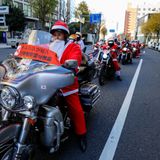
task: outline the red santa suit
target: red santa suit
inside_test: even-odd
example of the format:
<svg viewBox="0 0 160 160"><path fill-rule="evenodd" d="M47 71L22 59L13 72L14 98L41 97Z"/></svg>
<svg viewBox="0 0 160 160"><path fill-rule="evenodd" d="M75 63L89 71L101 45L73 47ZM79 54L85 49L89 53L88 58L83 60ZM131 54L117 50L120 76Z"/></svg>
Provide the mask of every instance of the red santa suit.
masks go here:
<svg viewBox="0 0 160 160"><path fill-rule="evenodd" d="M116 71L119 71L120 69L119 62L118 64L117 55L118 57L116 50L118 47L119 46L115 45L110 49L111 51L111 55L114 67Z"/></svg>
<svg viewBox="0 0 160 160"><path fill-rule="evenodd" d="M75 129L76 134L81 135L86 133L86 126L85 121L84 114L80 101L78 93L79 84L78 83L78 79L76 76L75 79L74 84L73 84L62 89L63 95L64 96L66 101L68 105L70 116L70 117L73 121ZM82 60L82 54L81 49L79 45L74 43L70 41L65 45L61 46L61 50L57 50L59 59L61 64L64 64L66 60L73 59L78 61L78 65L80 65ZM54 51L54 45L51 44L51 45L50 49ZM55 45L56 47L58 46L56 45Z"/></svg>

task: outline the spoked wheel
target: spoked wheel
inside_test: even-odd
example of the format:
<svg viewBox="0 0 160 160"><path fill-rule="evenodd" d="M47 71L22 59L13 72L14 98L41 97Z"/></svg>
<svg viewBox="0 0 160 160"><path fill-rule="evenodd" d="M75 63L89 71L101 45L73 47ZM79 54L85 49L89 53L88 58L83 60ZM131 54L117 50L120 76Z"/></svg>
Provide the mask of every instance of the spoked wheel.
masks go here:
<svg viewBox="0 0 160 160"><path fill-rule="evenodd" d="M19 158L18 156L18 160L34 160L34 154L33 150L27 150L29 151L25 150ZM14 160L13 157L15 157L14 154L14 148L13 147L11 148L3 155L1 160Z"/></svg>
<svg viewBox="0 0 160 160"><path fill-rule="evenodd" d="M101 86L104 85L105 79L105 73L106 65L104 64L102 64L102 66L100 70L99 79L99 83Z"/></svg>
<svg viewBox="0 0 160 160"><path fill-rule="evenodd" d="M0 159L3 160L15 160L16 158L14 157L18 157L17 158L17 160L34 160L35 150L33 149L33 145L28 146L27 145L24 149L22 154L17 156L13 154L16 154L17 148L13 146L15 146L15 139L13 138L11 139L9 139L5 141L6 142L0 144Z"/></svg>

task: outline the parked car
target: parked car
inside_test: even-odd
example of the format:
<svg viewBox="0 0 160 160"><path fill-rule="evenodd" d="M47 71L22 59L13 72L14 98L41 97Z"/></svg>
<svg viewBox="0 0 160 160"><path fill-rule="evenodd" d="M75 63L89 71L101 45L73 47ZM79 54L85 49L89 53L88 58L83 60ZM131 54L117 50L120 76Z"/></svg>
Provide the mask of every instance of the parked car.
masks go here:
<svg viewBox="0 0 160 160"><path fill-rule="evenodd" d="M9 45L13 48L16 48L18 46L21 39L21 37L15 36L16 37L8 38L7 39L7 45Z"/></svg>
<svg viewBox="0 0 160 160"><path fill-rule="evenodd" d="M159 42L158 51L160 51L160 44Z"/></svg>
<svg viewBox="0 0 160 160"><path fill-rule="evenodd" d="M153 42L154 41L149 41L148 44L148 48L152 48Z"/></svg>
<svg viewBox="0 0 160 160"><path fill-rule="evenodd" d="M160 43L157 42L155 46L155 50L158 50L158 48L160 44Z"/></svg>

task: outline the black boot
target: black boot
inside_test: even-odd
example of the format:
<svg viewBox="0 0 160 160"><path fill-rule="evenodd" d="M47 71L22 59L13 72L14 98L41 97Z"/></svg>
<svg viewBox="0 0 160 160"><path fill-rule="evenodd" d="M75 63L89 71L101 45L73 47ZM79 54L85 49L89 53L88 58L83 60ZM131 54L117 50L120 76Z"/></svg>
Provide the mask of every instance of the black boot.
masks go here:
<svg viewBox="0 0 160 160"><path fill-rule="evenodd" d="M122 78L119 76L117 76L117 80L122 81Z"/></svg>
<svg viewBox="0 0 160 160"><path fill-rule="evenodd" d="M85 152L87 148L87 141L86 134L82 135L79 135L78 138L80 148L82 152Z"/></svg>

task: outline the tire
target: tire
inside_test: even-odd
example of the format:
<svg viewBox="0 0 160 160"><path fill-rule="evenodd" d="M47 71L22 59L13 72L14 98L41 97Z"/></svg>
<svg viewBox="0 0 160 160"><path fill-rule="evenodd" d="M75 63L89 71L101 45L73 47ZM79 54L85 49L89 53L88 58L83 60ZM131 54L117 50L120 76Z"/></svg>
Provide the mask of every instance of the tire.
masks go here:
<svg viewBox="0 0 160 160"><path fill-rule="evenodd" d="M17 48L15 46L11 46L13 48Z"/></svg>
<svg viewBox="0 0 160 160"><path fill-rule="evenodd" d="M106 67L105 63L104 65L103 63L100 70L99 79L98 77L99 83L101 86L104 85L105 79L105 75L104 74Z"/></svg>
<svg viewBox="0 0 160 160"><path fill-rule="evenodd" d="M21 156L20 160L34 160L34 152L30 152L29 155L25 150L22 154L22 158ZM12 160L13 152L14 147L13 149L13 147L11 148L3 155L1 160Z"/></svg>
<svg viewBox="0 0 160 160"><path fill-rule="evenodd" d="M122 59L122 65L125 65L126 62L124 61L126 61L124 56Z"/></svg>

